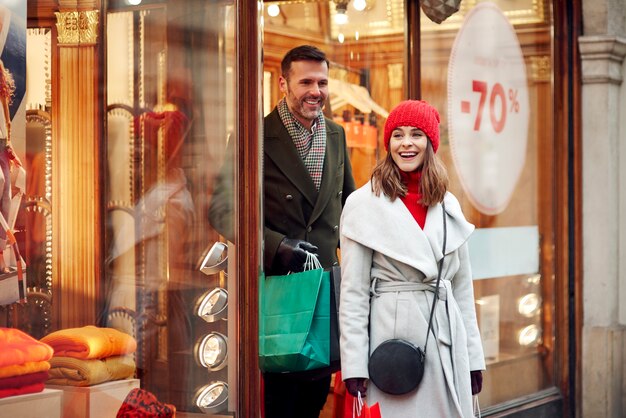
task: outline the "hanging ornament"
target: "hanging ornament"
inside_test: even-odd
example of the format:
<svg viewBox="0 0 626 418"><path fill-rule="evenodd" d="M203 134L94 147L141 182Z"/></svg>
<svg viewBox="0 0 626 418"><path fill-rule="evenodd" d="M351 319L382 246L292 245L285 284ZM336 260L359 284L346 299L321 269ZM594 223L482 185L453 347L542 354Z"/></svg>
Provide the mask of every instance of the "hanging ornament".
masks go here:
<svg viewBox="0 0 626 418"><path fill-rule="evenodd" d="M421 0L421 6L424 13L434 22L438 24L442 23L446 19L459 10L460 6L461 0Z"/></svg>

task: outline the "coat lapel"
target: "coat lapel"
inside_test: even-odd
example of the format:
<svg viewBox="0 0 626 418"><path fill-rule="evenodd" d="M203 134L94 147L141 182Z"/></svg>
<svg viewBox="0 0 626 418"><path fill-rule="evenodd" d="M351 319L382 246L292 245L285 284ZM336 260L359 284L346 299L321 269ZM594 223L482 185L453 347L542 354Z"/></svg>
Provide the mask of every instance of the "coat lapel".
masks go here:
<svg viewBox="0 0 626 418"><path fill-rule="evenodd" d="M276 107L268 117L265 127L264 152L276 165L290 182L294 184L313 207L318 199L318 193L312 180L287 130L280 119L277 108ZM324 169L324 177L326 174L326 169Z"/></svg>
<svg viewBox="0 0 626 418"><path fill-rule="evenodd" d="M465 219L458 201L451 193L446 193L444 200L446 211L446 227L447 231L445 252L448 254L458 249L469 238L475 227ZM424 228L424 232L430 243L437 261L443 257L443 240L444 236L443 223L443 208L441 204L437 204L429 207Z"/></svg>
<svg viewBox="0 0 626 418"><path fill-rule="evenodd" d="M429 241L426 236L402 201L398 198L392 202L385 195L376 196L371 190L371 183L368 183L349 196L342 215L341 226L343 235L386 256L406 264L421 271L427 277L436 277L437 271L437 264Z"/></svg>
<svg viewBox="0 0 626 418"><path fill-rule="evenodd" d="M438 269L437 262L442 258L443 236L443 210L440 204L429 207L424 230L421 229L399 197L393 202L383 195L376 197L372 191L370 182L352 194L346 203L342 216L341 225L343 235L389 257L411 266L421 271L428 277L436 277ZM465 220L458 202L450 192L445 195L447 231L446 254L453 252L466 242L475 227Z"/></svg>

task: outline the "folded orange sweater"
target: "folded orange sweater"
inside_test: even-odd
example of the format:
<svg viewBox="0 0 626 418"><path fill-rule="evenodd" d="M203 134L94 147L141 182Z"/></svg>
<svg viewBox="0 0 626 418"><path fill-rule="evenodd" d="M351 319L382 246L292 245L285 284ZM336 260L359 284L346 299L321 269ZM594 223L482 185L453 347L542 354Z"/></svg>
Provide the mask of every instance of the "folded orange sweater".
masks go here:
<svg viewBox="0 0 626 418"><path fill-rule="evenodd" d="M46 372L51 368L51 364L47 361L41 361L37 362L27 362L22 364L0 367L0 378L4 378L14 376L19 376L33 373L42 372Z"/></svg>
<svg viewBox="0 0 626 418"><path fill-rule="evenodd" d="M27 362L36 362L49 360L53 354L53 349L48 345L33 338L19 329L11 328L0 328L0 367L23 364Z"/></svg>
<svg viewBox="0 0 626 418"><path fill-rule="evenodd" d="M100 359L94 359L86 360L67 357L59 357L55 356L50 360L51 366L48 379L47 384L59 385L82 386L89 386L111 381L124 379L132 377L135 371L135 363L131 355L124 356L116 356Z"/></svg>
<svg viewBox="0 0 626 418"><path fill-rule="evenodd" d="M133 353L136 349L136 342L134 338L129 335L112 328L101 328L93 326L85 326L85 327L65 329L54 332L42 338L41 341L53 347L55 356L70 357L84 359L98 359L113 356Z"/></svg>

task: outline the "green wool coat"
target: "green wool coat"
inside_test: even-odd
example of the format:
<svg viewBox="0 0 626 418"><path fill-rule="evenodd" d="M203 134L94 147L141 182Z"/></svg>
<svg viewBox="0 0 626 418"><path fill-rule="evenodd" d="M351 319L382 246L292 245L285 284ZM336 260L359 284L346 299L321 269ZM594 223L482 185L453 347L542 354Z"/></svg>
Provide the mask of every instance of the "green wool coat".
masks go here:
<svg viewBox="0 0 626 418"><path fill-rule="evenodd" d="M305 240L317 246L320 262L326 268L337 264L337 250L339 243L339 222L343 206L349 194L356 190L346 145L345 133L342 127L326 118L326 127L327 139L322 181L319 192L315 188L314 184L309 174L275 108L264 120L264 160L263 187L264 209L264 270L266 275L287 274L274 261L278 246L284 237ZM230 143L225 159L225 163L216 179L208 213L212 226L229 240L234 242L233 215L234 199L233 180L235 176L233 165L233 148Z"/></svg>
<svg viewBox="0 0 626 418"><path fill-rule="evenodd" d="M264 267L267 275L284 274L275 261L276 251L283 238L303 239L318 247L319 260L324 268L338 264L337 253L339 242L339 222L343 206L347 198L355 189L355 184L348 155L345 134L342 127L329 119L325 120L327 137L322 182L318 192L286 128L280 118L276 107L264 120L264 241Z"/></svg>

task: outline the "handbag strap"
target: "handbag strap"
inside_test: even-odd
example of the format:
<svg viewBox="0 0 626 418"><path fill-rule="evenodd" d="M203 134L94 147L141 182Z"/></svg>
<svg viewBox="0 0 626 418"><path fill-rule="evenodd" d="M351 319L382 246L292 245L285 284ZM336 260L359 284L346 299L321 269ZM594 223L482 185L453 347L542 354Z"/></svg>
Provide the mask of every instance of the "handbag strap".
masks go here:
<svg viewBox="0 0 626 418"><path fill-rule="evenodd" d="M445 204L442 200L443 217L443 235L444 233L443 242L443 247L442 251L443 255L438 265L438 275L434 295L434 297L430 313L428 326L427 335L424 347L424 357L426 354L426 350L430 333L432 328L432 323L436 305L439 298L439 287L441 279L443 264L445 257L446 248L447 230L446 217Z"/></svg>

